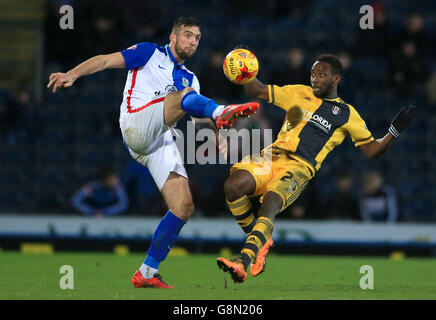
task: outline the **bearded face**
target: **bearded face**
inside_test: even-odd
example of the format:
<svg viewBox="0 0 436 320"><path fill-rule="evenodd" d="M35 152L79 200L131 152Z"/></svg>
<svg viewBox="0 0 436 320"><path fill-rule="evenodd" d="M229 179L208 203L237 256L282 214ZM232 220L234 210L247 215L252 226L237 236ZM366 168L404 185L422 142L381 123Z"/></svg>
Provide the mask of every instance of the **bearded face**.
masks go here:
<svg viewBox="0 0 436 320"><path fill-rule="evenodd" d="M176 55L182 60L186 60L192 57L198 47L201 36L200 29L196 26L186 27L185 28L183 24L177 34L172 34L173 38L174 48Z"/></svg>
<svg viewBox="0 0 436 320"><path fill-rule="evenodd" d="M185 60L186 60L192 57L195 52L196 49L191 49L184 47L176 40L175 46L175 50L180 59Z"/></svg>

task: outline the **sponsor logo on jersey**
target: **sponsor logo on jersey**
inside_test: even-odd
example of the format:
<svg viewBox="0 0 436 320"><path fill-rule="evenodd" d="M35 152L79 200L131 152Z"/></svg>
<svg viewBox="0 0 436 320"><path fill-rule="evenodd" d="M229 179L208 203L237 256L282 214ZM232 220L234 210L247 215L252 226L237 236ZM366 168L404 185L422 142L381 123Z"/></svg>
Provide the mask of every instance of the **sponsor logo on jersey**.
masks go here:
<svg viewBox="0 0 436 320"><path fill-rule="evenodd" d="M315 125L322 130L328 134L331 129L331 123L327 120L318 115L306 110L303 110L303 120L307 121Z"/></svg>
<svg viewBox="0 0 436 320"><path fill-rule="evenodd" d="M165 93L166 92L168 93L177 91L177 88L173 85L167 85L165 89Z"/></svg>

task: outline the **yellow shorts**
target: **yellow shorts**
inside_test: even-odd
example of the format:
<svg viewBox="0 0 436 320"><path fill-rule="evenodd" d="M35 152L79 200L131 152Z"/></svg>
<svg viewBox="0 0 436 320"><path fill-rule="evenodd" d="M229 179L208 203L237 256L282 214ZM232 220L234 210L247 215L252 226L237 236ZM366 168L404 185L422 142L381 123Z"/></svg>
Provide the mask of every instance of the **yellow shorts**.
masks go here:
<svg viewBox="0 0 436 320"><path fill-rule="evenodd" d="M313 176L313 172L308 166L298 159L283 153L275 154L268 157L256 156L248 156L243 158L242 161L232 166L230 170L230 174L237 170L245 170L251 173L256 182L256 187L255 191L251 196L257 196L262 195L260 201L261 203L266 192L271 191L276 193L282 198L283 202L282 211L295 201L299 196Z"/></svg>

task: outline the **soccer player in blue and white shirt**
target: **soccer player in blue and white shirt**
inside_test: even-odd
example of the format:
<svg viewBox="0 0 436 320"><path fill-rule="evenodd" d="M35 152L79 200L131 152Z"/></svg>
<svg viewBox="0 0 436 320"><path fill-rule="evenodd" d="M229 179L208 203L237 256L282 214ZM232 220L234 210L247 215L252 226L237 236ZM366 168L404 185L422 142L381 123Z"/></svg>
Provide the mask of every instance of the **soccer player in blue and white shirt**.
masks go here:
<svg viewBox="0 0 436 320"><path fill-rule="evenodd" d="M170 130L186 113L196 118L208 118L214 121L218 128L230 128L236 118L249 116L259 108L259 104L255 102L237 105L220 106L212 100L199 94L199 82L195 75L184 66L184 61L192 57L198 47L201 36L200 24L191 17L181 17L174 24L169 38L171 43L161 48L152 43L140 43L120 52L104 55L98 55L84 62L66 73L52 73L47 87L53 86L53 92L62 87L70 87L80 77L111 68L124 68L129 69L123 99L120 109L120 126L123 138L133 158L149 169L169 208L155 231L152 242L144 262L132 278L132 283L137 287L173 288L164 282L158 272L159 264L165 259L180 231L193 212L194 206L185 169Z"/></svg>

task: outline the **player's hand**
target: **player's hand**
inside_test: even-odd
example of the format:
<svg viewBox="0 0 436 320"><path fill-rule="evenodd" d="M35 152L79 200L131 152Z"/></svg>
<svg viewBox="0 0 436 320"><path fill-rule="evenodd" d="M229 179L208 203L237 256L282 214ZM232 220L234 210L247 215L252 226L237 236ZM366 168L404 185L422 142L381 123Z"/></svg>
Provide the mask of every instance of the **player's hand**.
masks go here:
<svg viewBox="0 0 436 320"><path fill-rule="evenodd" d="M76 79L77 78L73 75L69 73L61 73L57 72L59 73L52 73L49 78L49 82L47 86L47 88L51 88L49 87L54 84L52 92L54 93L56 92L57 88L64 87L71 87Z"/></svg>
<svg viewBox="0 0 436 320"><path fill-rule="evenodd" d="M401 132L409 125L413 118L416 110L416 107L410 104L408 108L404 107L400 109L400 110L391 123L391 128L390 126L389 131L394 137L398 137Z"/></svg>

